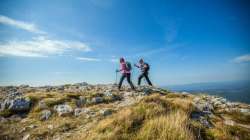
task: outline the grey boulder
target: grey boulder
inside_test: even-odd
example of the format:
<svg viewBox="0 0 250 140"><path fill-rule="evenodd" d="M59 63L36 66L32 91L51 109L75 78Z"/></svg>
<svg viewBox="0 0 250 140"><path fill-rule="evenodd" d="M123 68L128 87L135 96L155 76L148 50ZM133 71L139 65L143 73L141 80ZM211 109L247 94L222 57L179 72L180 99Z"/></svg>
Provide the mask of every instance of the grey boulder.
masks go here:
<svg viewBox="0 0 250 140"><path fill-rule="evenodd" d="M110 109L103 109L99 111L101 115L106 116L111 115L112 114L112 110Z"/></svg>
<svg viewBox="0 0 250 140"><path fill-rule="evenodd" d="M104 101L102 97L94 97L93 99L92 97L91 103L94 104L102 103Z"/></svg>
<svg viewBox="0 0 250 140"><path fill-rule="evenodd" d="M143 95L149 95L154 92L151 88L148 88L146 87L142 89L143 93Z"/></svg>
<svg viewBox="0 0 250 140"><path fill-rule="evenodd" d="M31 100L28 98L20 97L18 97L14 99L5 99L3 103L1 105L1 110L7 109L14 112L22 112L29 111L31 107Z"/></svg>
<svg viewBox="0 0 250 140"><path fill-rule="evenodd" d="M62 105L58 105L54 106L54 110L58 113L59 116L64 116L72 114L73 110L72 107L66 104L60 104Z"/></svg>
<svg viewBox="0 0 250 140"><path fill-rule="evenodd" d="M8 99L15 99L17 97L21 97L23 94L20 92L11 92L13 93L9 93L7 96Z"/></svg>
<svg viewBox="0 0 250 140"><path fill-rule="evenodd" d="M86 100L84 96L80 96L78 100L76 100L76 105L79 107L85 104L86 104Z"/></svg>

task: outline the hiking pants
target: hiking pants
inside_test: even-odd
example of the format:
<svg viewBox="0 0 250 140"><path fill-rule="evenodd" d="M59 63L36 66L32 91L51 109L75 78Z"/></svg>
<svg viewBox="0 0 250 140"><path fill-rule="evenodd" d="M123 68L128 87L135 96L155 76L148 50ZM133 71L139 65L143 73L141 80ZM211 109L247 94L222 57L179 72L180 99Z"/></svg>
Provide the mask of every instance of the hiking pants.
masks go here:
<svg viewBox="0 0 250 140"><path fill-rule="evenodd" d="M118 88L120 89L122 85L124 79L127 78L127 80L132 89L136 89L135 88L132 82L131 81L131 74L129 73L126 73L122 74L122 75L120 79L119 86Z"/></svg>
<svg viewBox="0 0 250 140"><path fill-rule="evenodd" d="M150 82L148 75L148 72L144 72L140 74L138 78L138 84L140 87L141 81L141 80L144 76L148 84L152 86L151 80Z"/></svg>

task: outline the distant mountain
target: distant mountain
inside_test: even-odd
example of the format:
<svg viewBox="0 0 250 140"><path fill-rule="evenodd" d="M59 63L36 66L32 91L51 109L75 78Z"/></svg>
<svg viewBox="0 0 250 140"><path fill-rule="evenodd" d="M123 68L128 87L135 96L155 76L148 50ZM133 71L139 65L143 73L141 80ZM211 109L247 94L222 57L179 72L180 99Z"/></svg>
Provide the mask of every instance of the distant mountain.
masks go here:
<svg viewBox="0 0 250 140"><path fill-rule="evenodd" d="M229 82L220 82L202 83L197 83L181 85L164 86L163 88L165 88L169 89L173 91L184 91L189 92L194 94L201 93L206 93L212 95L216 95L224 97L232 101L238 101L248 103L250 103L250 81L231 81Z"/></svg>

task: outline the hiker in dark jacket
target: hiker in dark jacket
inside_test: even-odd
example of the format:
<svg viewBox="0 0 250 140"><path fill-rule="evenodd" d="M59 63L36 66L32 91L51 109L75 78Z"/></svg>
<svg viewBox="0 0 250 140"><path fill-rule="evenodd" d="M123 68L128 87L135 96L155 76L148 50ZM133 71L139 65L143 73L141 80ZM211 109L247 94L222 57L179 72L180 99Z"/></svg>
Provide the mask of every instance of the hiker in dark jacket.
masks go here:
<svg viewBox="0 0 250 140"><path fill-rule="evenodd" d="M132 82L131 81L131 67L130 69L127 65L128 63L123 59L125 58L120 58L120 70L117 70L117 72L121 72L122 76L121 75L120 81L118 87L119 91L121 87L124 79L127 78L127 80L133 90L135 90L135 88Z"/></svg>
<svg viewBox="0 0 250 140"><path fill-rule="evenodd" d="M139 65L135 64L134 66L141 69L141 73L138 78L138 86L140 86L141 82L141 80L144 76L146 80L149 85L152 86L152 84L148 76L148 74L150 67L147 62L146 64L143 59L140 59L139 61Z"/></svg>

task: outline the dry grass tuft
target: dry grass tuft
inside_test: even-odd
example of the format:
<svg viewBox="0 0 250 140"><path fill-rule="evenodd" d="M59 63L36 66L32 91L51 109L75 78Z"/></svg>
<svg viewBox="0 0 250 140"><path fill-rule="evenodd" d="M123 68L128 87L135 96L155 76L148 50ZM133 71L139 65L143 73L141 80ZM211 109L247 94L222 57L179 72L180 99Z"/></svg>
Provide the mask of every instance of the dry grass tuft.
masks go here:
<svg viewBox="0 0 250 140"><path fill-rule="evenodd" d="M184 98L186 99L180 98L176 98L172 99L167 99L171 104L172 107L178 109L180 109L188 113L192 112L193 110L194 112L194 107L192 101L190 99Z"/></svg>
<svg viewBox="0 0 250 140"><path fill-rule="evenodd" d="M174 110L170 105L171 105L163 96L157 95L154 95L147 97L137 104L131 107L122 110L108 118L103 120L98 123L96 127L91 130L89 134L84 134L78 139L101 140L107 140L112 139L116 140L125 139L131 140L158 139L167 139L172 140L176 139L191 140L194 138L193 134L188 128L187 122L188 118L188 114L184 110L180 109L177 111L176 109L177 105Z"/></svg>
<svg viewBox="0 0 250 140"><path fill-rule="evenodd" d="M194 137L191 131L188 129L187 124L188 118L186 113L182 111L175 111L170 113L169 114L169 115L157 117L146 122L145 123L142 128L137 135L136 139L141 140L192 140L195 138Z"/></svg>

